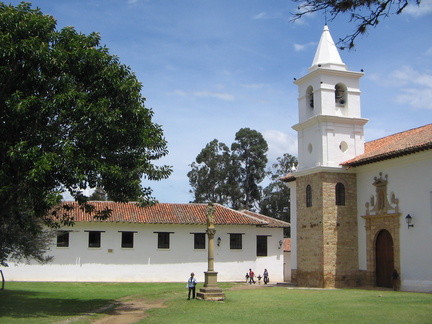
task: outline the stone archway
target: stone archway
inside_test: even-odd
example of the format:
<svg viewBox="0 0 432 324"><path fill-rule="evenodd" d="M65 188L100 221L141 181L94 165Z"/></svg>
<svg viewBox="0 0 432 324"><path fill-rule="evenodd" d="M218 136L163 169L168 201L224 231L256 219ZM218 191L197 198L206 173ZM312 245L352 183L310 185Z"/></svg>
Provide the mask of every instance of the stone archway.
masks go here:
<svg viewBox="0 0 432 324"><path fill-rule="evenodd" d="M367 285L389 287L391 287L391 273L395 268L400 274L400 225L399 200L392 191L388 199L387 193L388 175L383 176L380 171L379 177L375 177L373 184L376 190L376 195L372 195L369 202L365 204L367 214L361 217L365 219L366 239L367 268L365 280ZM388 266L393 269L387 270Z"/></svg>
<svg viewBox="0 0 432 324"><path fill-rule="evenodd" d="M394 267L394 257L393 240L391 234L386 230L381 230L378 234L376 239L375 246L376 272L376 285L379 287L385 287L392 288L392 283L391 277Z"/></svg>
<svg viewBox="0 0 432 324"><path fill-rule="evenodd" d="M377 260L383 258L382 255L377 255L377 241L384 239L379 236L387 234L381 234L386 232L390 235L391 243L379 243L378 244L388 246L392 243L393 261L393 269L397 269L400 274L400 241L399 237L400 221L400 213L396 214L388 214L376 216L362 216L366 221L366 238L367 260L367 265L366 284L373 286L382 285L378 281L377 266ZM387 259L387 256L383 259ZM380 264L380 270L382 267ZM390 277L391 279L391 272Z"/></svg>

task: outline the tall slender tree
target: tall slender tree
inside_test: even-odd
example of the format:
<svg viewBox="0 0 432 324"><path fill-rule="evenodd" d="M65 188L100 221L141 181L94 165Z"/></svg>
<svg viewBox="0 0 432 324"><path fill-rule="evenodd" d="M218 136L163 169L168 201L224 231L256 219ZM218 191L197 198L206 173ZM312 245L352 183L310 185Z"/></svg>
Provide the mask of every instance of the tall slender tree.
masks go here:
<svg viewBox="0 0 432 324"><path fill-rule="evenodd" d="M216 139L207 144L205 148L200 152L196 158L196 161L191 164L192 170L188 172L189 182L193 189L191 191L194 195L194 202L200 203L209 201L225 205L229 204L231 200L229 192L235 189L229 186L229 180L232 168L231 161L230 150L225 144L220 142Z"/></svg>
<svg viewBox="0 0 432 324"><path fill-rule="evenodd" d="M238 183L240 183L240 189L242 196L241 204L243 205L243 208L254 210L261 198L261 192L262 188L258 184L263 181L266 175L266 165L268 161L267 157L268 145L261 133L255 130L252 130L248 128L242 128L235 134L235 141L231 146L233 161L236 165L238 172Z"/></svg>

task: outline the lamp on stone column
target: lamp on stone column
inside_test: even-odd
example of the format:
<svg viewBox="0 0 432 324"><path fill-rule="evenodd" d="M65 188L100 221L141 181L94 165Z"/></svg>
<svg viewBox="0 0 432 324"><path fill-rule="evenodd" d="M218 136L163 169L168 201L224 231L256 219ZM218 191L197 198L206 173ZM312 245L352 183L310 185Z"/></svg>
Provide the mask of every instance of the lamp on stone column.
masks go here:
<svg viewBox="0 0 432 324"><path fill-rule="evenodd" d="M410 223L412 223L412 217L409 213L405 218L406 222L408 225L408 230L410 227L414 227L414 225Z"/></svg>
<svg viewBox="0 0 432 324"><path fill-rule="evenodd" d="M221 242L221 237L218 237L217 242L217 246L220 246Z"/></svg>

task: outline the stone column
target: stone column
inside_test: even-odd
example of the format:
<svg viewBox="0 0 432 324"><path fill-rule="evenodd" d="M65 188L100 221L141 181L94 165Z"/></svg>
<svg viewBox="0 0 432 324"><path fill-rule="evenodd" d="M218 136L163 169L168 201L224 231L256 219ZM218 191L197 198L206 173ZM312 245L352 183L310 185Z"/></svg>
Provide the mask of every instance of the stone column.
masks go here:
<svg viewBox="0 0 432 324"><path fill-rule="evenodd" d="M207 207L207 228L206 232L208 237L208 270L205 274L205 279L204 286L197 294L197 299L209 300L218 301L225 300L225 295L222 291L222 289L217 287L217 272L214 271L214 238L216 231L214 224L214 218L215 208L212 203L209 203Z"/></svg>

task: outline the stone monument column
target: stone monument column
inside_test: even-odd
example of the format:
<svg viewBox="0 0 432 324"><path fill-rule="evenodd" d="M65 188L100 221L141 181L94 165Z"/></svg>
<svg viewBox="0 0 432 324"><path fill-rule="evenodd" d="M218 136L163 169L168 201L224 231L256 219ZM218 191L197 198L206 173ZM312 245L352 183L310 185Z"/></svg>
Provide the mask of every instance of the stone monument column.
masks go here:
<svg viewBox="0 0 432 324"><path fill-rule="evenodd" d="M204 285L197 294L198 299L218 301L225 300L225 295L222 291L222 289L217 287L217 272L214 271L214 238L216 231L214 224L214 216L216 209L212 203L208 203L206 214L207 218L207 228L206 232L208 237L208 270L205 274L205 280Z"/></svg>

